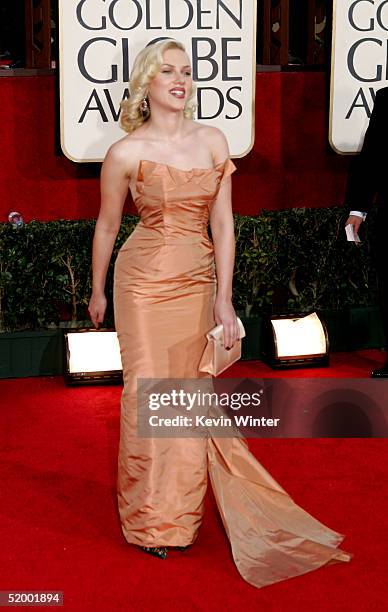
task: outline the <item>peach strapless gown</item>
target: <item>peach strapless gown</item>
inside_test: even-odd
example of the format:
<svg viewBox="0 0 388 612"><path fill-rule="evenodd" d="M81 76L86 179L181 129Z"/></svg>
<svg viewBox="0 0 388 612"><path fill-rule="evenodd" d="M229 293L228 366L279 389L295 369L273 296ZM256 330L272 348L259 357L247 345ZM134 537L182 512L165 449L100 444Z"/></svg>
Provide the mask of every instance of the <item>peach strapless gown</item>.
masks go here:
<svg viewBox="0 0 388 612"><path fill-rule="evenodd" d="M198 365L206 344L206 332L215 326L213 307L216 294L216 278L213 245L207 234L209 213L222 181L236 169L233 162L228 159L214 168L185 171L168 165L144 160L140 162L137 185L138 195L135 200L141 219L118 253L114 275L114 308L116 329L120 345L124 382L121 403L121 421L118 463L118 504L123 533L129 543L147 546L184 546L195 542L202 519L207 481L209 476L237 569L245 580L257 588L311 571L331 562L350 560L351 555L337 548L344 537L324 525L298 506L253 456L244 438L139 438L136 434L136 404L137 378L201 378L210 376L198 372Z"/></svg>

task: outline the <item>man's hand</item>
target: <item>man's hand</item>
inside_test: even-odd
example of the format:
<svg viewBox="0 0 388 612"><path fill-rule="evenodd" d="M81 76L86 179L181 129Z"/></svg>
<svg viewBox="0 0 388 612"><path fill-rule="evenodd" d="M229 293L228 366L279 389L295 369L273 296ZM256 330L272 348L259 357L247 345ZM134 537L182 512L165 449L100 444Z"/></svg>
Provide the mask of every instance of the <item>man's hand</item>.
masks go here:
<svg viewBox="0 0 388 612"><path fill-rule="evenodd" d="M357 235L359 234L359 229L363 221L362 217L354 215L349 215L349 216L345 224L345 228L348 224L353 226L354 233ZM357 242L354 244L358 244Z"/></svg>

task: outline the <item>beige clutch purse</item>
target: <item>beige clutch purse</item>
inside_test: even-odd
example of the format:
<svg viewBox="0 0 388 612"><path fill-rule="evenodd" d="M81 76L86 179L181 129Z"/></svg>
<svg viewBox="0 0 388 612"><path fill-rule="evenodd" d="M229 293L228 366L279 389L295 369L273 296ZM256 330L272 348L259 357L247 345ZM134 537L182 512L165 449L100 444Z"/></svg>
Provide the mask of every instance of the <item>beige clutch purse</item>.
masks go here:
<svg viewBox="0 0 388 612"><path fill-rule="evenodd" d="M215 376L217 376L241 358L241 338L245 337L246 333L243 325L238 316L237 320L240 332L240 339L236 341L233 347L228 350L224 347L222 342L223 338L223 326L219 325L210 330L206 335L208 341L201 359L199 366L199 371L209 373Z"/></svg>

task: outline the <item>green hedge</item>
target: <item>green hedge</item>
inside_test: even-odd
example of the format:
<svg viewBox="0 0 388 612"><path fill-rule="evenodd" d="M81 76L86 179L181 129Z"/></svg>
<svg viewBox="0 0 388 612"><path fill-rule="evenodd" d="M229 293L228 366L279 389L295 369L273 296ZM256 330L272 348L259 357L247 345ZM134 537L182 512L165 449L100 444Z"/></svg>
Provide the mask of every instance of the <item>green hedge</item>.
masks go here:
<svg viewBox="0 0 388 612"><path fill-rule="evenodd" d="M363 230L361 247L346 242L344 229L345 211L340 207L314 209L294 209L279 211L265 211L257 217L234 214L237 243L233 300L235 308L248 316L271 309L277 312L306 312L312 309L345 309L349 307L374 305L377 301L376 277L371 261L369 235L374 235L375 213L371 212ZM91 251L95 220L70 221L61 220L50 222L31 221L18 230L7 223L0 225L0 331L42 329L59 325L63 321L84 322L89 320L87 310L91 289ZM114 324L112 299L113 267L118 250L140 219L136 216L125 215L117 238L108 272L106 288L108 303L105 324L110 327Z"/></svg>

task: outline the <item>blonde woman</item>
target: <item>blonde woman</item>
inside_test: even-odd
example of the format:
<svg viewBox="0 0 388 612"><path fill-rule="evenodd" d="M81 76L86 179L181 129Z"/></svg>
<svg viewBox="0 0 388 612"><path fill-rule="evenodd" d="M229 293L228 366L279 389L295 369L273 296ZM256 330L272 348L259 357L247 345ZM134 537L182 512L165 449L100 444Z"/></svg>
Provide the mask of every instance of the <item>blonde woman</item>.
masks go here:
<svg viewBox="0 0 388 612"><path fill-rule="evenodd" d="M106 305L104 292L107 268L121 221L124 201L129 187L141 219L121 248L115 263L114 286L114 311L123 367L124 387L122 394L118 472L118 505L123 533L127 541L164 560L169 549L185 549L196 540L201 523L209 472L219 510L229 538L236 566L245 580L259 587L308 571L333 560L348 560L350 556L336 548L343 537L324 526L296 505L250 453L245 440L240 438L140 438L136 433L137 383L138 378L199 378L209 376L199 372L198 366L206 344L206 333L217 324L223 324L225 346L232 347L238 338L237 318L232 302L232 283L235 249L230 176L236 168L230 158L227 142L221 130L193 121L195 91L189 58L182 44L172 40L165 40L146 47L135 60L130 79L130 98L122 104L121 124L128 134L108 150L101 172L101 204L93 245L93 290L89 306L90 315L96 327L103 321ZM210 222L212 237L211 241L206 230Z"/></svg>

